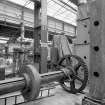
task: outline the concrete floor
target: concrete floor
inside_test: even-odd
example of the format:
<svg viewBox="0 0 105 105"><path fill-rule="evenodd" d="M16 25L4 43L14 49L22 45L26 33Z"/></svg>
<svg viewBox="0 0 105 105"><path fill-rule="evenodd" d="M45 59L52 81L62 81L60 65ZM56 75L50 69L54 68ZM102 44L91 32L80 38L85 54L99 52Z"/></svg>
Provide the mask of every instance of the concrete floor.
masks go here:
<svg viewBox="0 0 105 105"><path fill-rule="evenodd" d="M55 93L55 95L54 96L41 99L27 103L21 104L18 105L50 105L48 104L53 105L79 105L83 104L81 103L84 96L84 94L75 94L77 95L71 94L69 93L64 91L61 87L57 87ZM87 89L86 91L88 91Z"/></svg>
<svg viewBox="0 0 105 105"><path fill-rule="evenodd" d="M81 105L82 100L85 95L86 94L71 94L65 91L58 85L53 91L50 92L55 96L52 96L40 99L26 103L18 104L16 105L50 105L48 104L53 105ZM16 103L14 103L15 99L16 98L12 97L11 98L7 99L6 104L4 102L4 100L0 100L0 105L13 105ZM17 102L19 103L24 102L24 101L23 97L18 96L20 97L17 98ZM3 98L8 96L11 95L11 94L7 94L9 95L5 95L1 97L0 98ZM49 93L45 91L45 92L42 94L46 96L47 93ZM13 96L16 95L19 93L16 93L18 92L14 93L14 95L13 94L12 92L12 95ZM87 89L86 87L85 92L88 92L88 88Z"/></svg>

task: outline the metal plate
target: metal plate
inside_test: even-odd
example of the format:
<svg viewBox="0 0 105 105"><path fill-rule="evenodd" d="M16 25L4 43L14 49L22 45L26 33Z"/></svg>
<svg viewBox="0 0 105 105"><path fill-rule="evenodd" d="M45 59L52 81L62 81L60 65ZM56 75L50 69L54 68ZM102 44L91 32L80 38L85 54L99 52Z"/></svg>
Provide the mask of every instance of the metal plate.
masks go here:
<svg viewBox="0 0 105 105"><path fill-rule="evenodd" d="M82 58L88 67L89 72L90 70L90 45L88 44L86 45L75 45L74 48L74 54L77 55Z"/></svg>
<svg viewBox="0 0 105 105"><path fill-rule="evenodd" d="M19 73L25 75L23 74L27 74L29 78L29 82L30 80L29 84L28 89L25 89L21 91L23 96L26 101L35 100L38 95L39 95L40 89L40 80L41 80L38 72L37 71L36 67L32 65L25 65L20 68Z"/></svg>

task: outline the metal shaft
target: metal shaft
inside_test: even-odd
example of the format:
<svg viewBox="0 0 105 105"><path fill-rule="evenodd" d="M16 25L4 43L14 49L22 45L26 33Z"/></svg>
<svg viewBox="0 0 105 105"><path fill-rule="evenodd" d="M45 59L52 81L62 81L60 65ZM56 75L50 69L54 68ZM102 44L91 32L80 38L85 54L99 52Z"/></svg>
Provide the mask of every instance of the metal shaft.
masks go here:
<svg viewBox="0 0 105 105"><path fill-rule="evenodd" d="M65 78L65 75L63 71L54 71L56 72L52 72L41 74L40 73L41 80L41 84L46 84L54 81L58 81L62 79L64 76Z"/></svg>
<svg viewBox="0 0 105 105"><path fill-rule="evenodd" d="M9 93L15 92L21 90L25 88L25 79L23 78L17 77L19 78L14 78L6 80L0 81L0 95L3 95Z"/></svg>
<svg viewBox="0 0 105 105"><path fill-rule="evenodd" d="M0 81L0 95L4 95L5 94L14 92L19 91L20 91L26 88L26 79L25 81L24 77L16 77L18 78L14 78L6 80ZM48 73L40 74L41 80L41 85L44 84L46 84L54 81L58 81L64 77L65 77L65 75L63 71L57 71Z"/></svg>

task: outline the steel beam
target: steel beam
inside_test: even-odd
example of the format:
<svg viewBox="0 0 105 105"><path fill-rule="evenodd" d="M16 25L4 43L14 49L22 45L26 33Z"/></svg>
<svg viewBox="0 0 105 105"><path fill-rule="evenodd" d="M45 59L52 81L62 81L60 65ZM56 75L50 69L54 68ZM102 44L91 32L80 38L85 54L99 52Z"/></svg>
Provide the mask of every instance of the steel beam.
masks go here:
<svg viewBox="0 0 105 105"><path fill-rule="evenodd" d="M68 0L70 1L76 5L78 5L78 0ZM37 3L40 3L42 1L40 0L30 0Z"/></svg>
<svg viewBox="0 0 105 105"><path fill-rule="evenodd" d="M78 5L78 0L68 0L70 1L76 5Z"/></svg>
<svg viewBox="0 0 105 105"><path fill-rule="evenodd" d="M40 4L41 0L30 0L37 4Z"/></svg>
<svg viewBox="0 0 105 105"><path fill-rule="evenodd" d="M78 11L67 3L61 0L57 0L67 6L76 12Z"/></svg>

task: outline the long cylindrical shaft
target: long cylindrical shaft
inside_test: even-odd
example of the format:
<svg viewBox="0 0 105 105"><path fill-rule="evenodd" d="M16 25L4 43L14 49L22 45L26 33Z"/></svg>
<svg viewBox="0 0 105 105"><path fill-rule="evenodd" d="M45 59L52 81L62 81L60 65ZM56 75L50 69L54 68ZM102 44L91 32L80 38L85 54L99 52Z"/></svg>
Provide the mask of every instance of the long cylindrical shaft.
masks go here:
<svg viewBox="0 0 105 105"><path fill-rule="evenodd" d="M52 72L41 74L40 73L41 81L41 85L44 84L46 84L54 81L58 81L62 79L64 76L65 78L65 75L63 71L54 71L56 72Z"/></svg>
<svg viewBox="0 0 105 105"><path fill-rule="evenodd" d="M19 78L14 78L6 80L0 81L0 95L7 94L8 93L15 92L21 90L25 88L25 79L23 78L17 77Z"/></svg>
<svg viewBox="0 0 105 105"><path fill-rule="evenodd" d="M24 77L16 77L18 78L13 78L8 80L4 80L0 82L0 95L2 95L13 92L18 91L20 91L26 88L27 84L26 86L26 79L25 81ZM41 80L41 85L44 84L46 84L54 81L58 81L64 77L65 77L65 73L62 71L57 71L48 73L40 74Z"/></svg>

